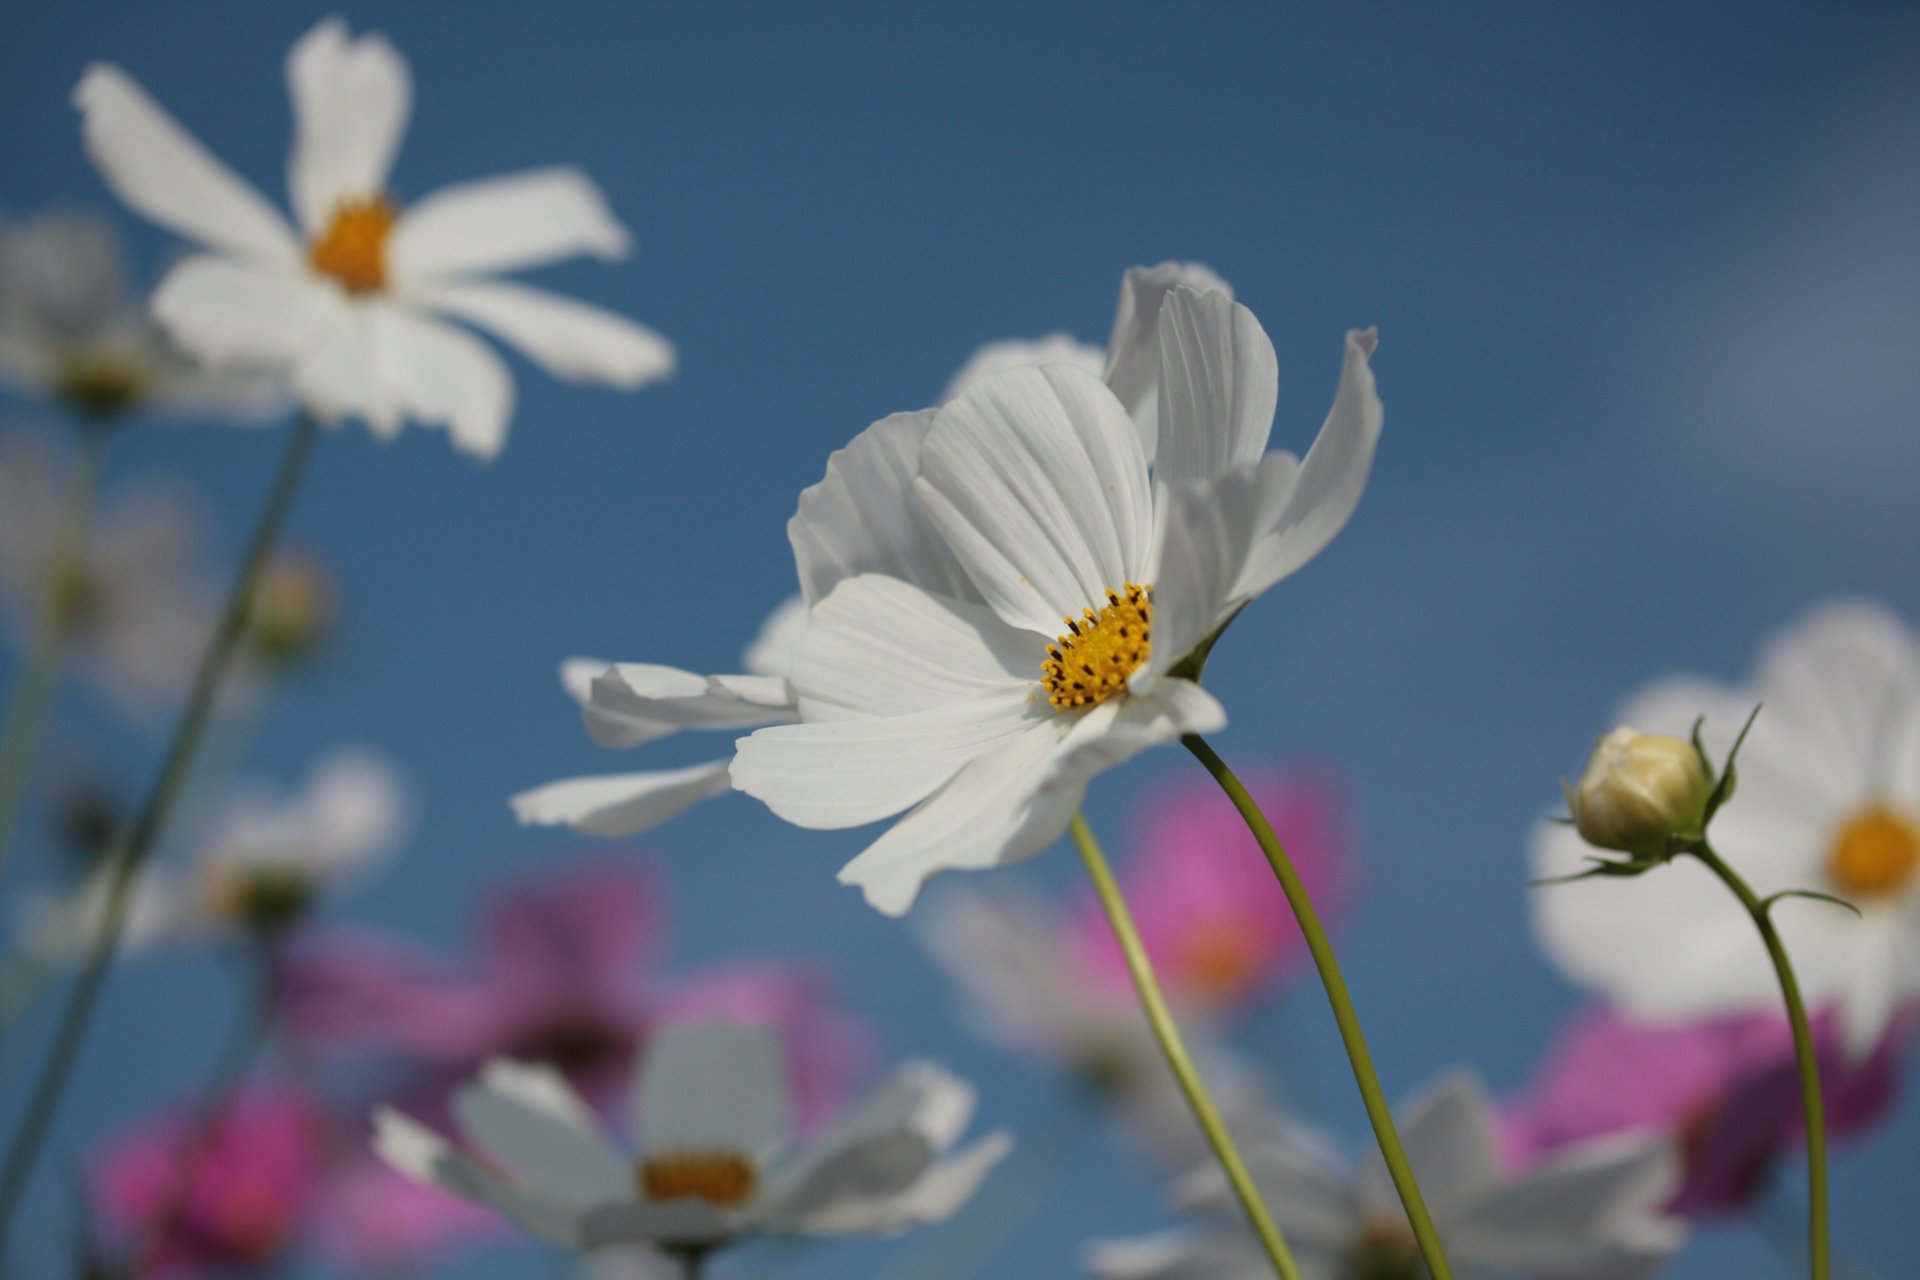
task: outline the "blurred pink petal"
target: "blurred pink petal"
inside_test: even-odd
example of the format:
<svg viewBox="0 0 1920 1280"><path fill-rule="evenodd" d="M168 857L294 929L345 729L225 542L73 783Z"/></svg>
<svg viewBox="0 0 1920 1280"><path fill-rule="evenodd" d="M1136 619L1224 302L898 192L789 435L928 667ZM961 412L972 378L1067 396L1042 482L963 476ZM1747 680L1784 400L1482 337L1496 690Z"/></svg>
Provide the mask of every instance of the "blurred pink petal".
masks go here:
<svg viewBox="0 0 1920 1280"><path fill-rule="evenodd" d="M1263 854L1234 807L1209 778L1195 777L1165 785L1150 794L1135 811L1133 854L1119 876L1149 952L1170 995L1190 1006L1225 1013L1268 991L1298 968L1307 953L1290 909ZM1268 770L1248 771L1245 782L1284 845L1323 918L1338 916L1345 903L1353 856L1339 787L1328 774ZM1082 968L1109 990L1131 991L1124 964L1104 915L1090 893L1081 896L1072 935Z"/></svg>
<svg viewBox="0 0 1920 1280"><path fill-rule="evenodd" d="M1791 1034L1784 1016L1768 1014L1720 1018L1687 1025L1652 1025L1635 1022L1608 1008L1583 1013L1559 1039L1535 1085L1505 1111L1504 1136L1510 1158L1520 1164L1570 1143L1622 1131L1666 1130L1678 1137L1686 1167L1685 1180L1671 1207L1691 1215L1739 1210L1760 1194L1778 1158L1799 1142L1803 1126ZM1897 1091L1902 1055L1916 1023L1914 1010L1900 1018L1868 1057L1852 1062L1839 1048L1836 1020L1829 1010L1816 1016L1814 1025L1830 1134L1837 1137L1865 1130L1887 1111Z"/></svg>
<svg viewBox="0 0 1920 1280"><path fill-rule="evenodd" d="M310 1226L321 1194L324 1119L314 1102L283 1088L261 1089L239 1096L200 1150L189 1193L182 1199L179 1187L187 1119L181 1112L141 1124L109 1142L93 1163L92 1190L105 1229L118 1248L146 1254L142 1276L169 1276L260 1267L279 1258ZM149 1239L167 1215L175 1219L163 1241Z"/></svg>
<svg viewBox="0 0 1920 1280"><path fill-rule="evenodd" d="M346 1268L376 1274L414 1274L451 1251L496 1237L511 1239L516 1235L502 1217L430 1185L405 1177L363 1149L358 1157L345 1163L330 1180L327 1204L319 1228L320 1248Z"/></svg>

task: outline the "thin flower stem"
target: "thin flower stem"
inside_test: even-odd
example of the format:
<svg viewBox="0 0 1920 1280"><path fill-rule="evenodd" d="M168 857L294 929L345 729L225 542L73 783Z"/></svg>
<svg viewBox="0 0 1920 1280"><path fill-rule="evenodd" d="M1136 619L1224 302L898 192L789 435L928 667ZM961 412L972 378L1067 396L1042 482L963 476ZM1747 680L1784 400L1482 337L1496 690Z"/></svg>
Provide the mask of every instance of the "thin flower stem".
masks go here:
<svg viewBox="0 0 1920 1280"><path fill-rule="evenodd" d="M19 813L38 747L54 699L64 647L74 620L74 585L84 561L91 530L93 509L107 450L109 431L102 426L82 426L78 453L73 462L42 589L43 598L30 651L20 670L8 704L4 728L0 730L0 878L4 874Z"/></svg>
<svg viewBox="0 0 1920 1280"><path fill-rule="evenodd" d="M1395 1185L1431 1280L1451 1280L1451 1272L1422 1195L1399 1138L1340 969L1311 899L1284 849L1261 810L1231 769L1199 735L1186 735L1181 741L1222 787L1259 843L1292 909L1325 988L1358 1087L1383 1158Z"/></svg>
<svg viewBox="0 0 1920 1280"><path fill-rule="evenodd" d="M273 1026L274 996L278 966L273 940L262 937L249 948L249 991L212 1065L177 1146L174 1169L151 1225L130 1251L126 1276L137 1277L151 1274L191 1204L196 1183L215 1136L258 1057L267 1046Z"/></svg>
<svg viewBox="0 0 1920 1280"><path fill-rule="evenodd" d="M221 686L243 639L257 583L276 545L317 438L318 423L303 414L293 430L235 578L218 625L203 654L183 713L170 741L159 773L132 825L117 838L107 860L109 878L97 930L71 994L23 1120L0 1173L0 1259L4 1259L12 1226L114 960L140 868L164 827L187 774Z"/></svg>
<svg viewBox="0 0 1920 1280"><path fill-rule="evenodd" d="M1301 1280L1302 1274L1278 1228L1267 1209L1238 1150L1190 1056L1162 992L1145 947L1123 895L1083 814L1075 813L1070 831L1111 925L1157 1041L1195 1117L1276 1274L1284 1280Z"/></svg>
<svg viewBox="0 0 1920 1280"><path fill-rule="evenodd" d="M1808 1248L1812 1280L1828 1280L1830 1269L1826 1128L1817 1057L1805 1004L1784 944L1771 921L1767 906L1741 877L1702 840L1689 850L1733 892L1751 917L1769 953L1779 983L1792 1031L1805 1124L1808 1180Z"/></svg>

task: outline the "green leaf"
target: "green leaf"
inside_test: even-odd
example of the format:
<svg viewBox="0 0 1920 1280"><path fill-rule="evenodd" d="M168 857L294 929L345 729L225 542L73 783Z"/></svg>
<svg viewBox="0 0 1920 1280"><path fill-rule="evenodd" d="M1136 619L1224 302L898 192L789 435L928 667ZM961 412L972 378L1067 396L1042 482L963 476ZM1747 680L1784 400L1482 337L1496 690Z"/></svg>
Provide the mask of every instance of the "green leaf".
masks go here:
<svg viewBox="0 0 1920 1280"><path fill-rule="evenodd" d="M1585 860L1594 865L1583 871L1561 876L1535 879L1528 881L1526 887L1533 888L1568 883L1598 877L1635 877L1662 864L1659 859L1626 861L1590 856Z"/></svg>
<svg viewBox="0 0 1920 1280"><path fill-rule="evenodd" d="M1854 904L1836 896L1817 891L1798 889L1791 889L1777 892L1763 899L1760 904L1760 908L1763 913L1769 912L1778 901L1785 898L1801 898L1829 903L1847 909L1857 916L1863 915L1860 909Z"/></svg>
<svg viewBox="0 0 1920 1280"><path fill-rule="evenodd" d="M1761 709L1761 704L1756 704L1736 738L1729 752L1722 772L1706 804L1702 821L1703 828L1712 818L1719 808L1732 798L1737 784L1736 758Z"/></svg>
<svg viewBox="0 0 1920 1280"><path fill-rule="evenodd" d="M1705 715L1696 717L1689 737L1705 776L1710 779L1716 779L1716 772L1702 739L1702 730L1705 720Z"/></svg>

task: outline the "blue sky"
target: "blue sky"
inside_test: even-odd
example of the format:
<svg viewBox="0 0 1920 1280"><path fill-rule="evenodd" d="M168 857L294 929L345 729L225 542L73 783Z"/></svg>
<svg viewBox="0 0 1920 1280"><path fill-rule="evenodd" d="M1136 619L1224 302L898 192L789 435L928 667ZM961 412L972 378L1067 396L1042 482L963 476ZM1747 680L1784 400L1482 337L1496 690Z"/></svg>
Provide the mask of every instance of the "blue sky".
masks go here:
<svg viewBox="0 0 1920 1280"><path fill-rule="evenodd" d="M413 63L418 107L393 183L403 200L454 180L565 160L593 173L639 242L630 262L556 267L540 280L654 324L681 346L680 377L634 396L556 384L516 362L521 400L505 455L480 468L425 431L383 448L354 426L325 441L295 515L292 539L329 557L349 603L344 648L270 714L256 763L290 782L331 742L370 741L396 756L419 789L423 817L404 860L344 914L450 942L487 885L597 850L511 821L504 797L553 776L631 766L588 743L552 672L572 652L724 670L792 577L782 526L830 451L882 414L926 404L980 341L1060 330L1103 341L1122 269L1171 257L1204 260L1231 280L1274 337L1283 376L1275 445L1304 448L1332 392L1344 329L1378 324L1387 431L1361 511L1329 551L1240 621L1208 671L1233 720L1216 745L1233 761L1324 760L1349 778L1371 887L1339 943L1391 1093L1463 1061L1513 1088L1574 1000L1529 940L1521 841L1623 695L1674 668L1737 678L1765 633L1824 595L1864 592L1918 618L1920 243L1920 20L1897 4L1296 6L358 5L347 19L388 33ZM989 1121L1019 1123L1049 1103L1044 1083L953 1024L948 994L908 933L832 881L858 834L795 832L741 797L703 808L645 842L677 905L673 956L687 965L741 953L809 954L831 963L892 1051L937 1054L980 1082ZM241 3L30 6L11 12L0 58L0 207L109 200L81 153L67 93L89 60L117 60L234 167L278 195L289 127L280 60L324 8ZM186 1085L226 987L212 964L169 960L117 980L57 1142L69 1151ZM1888 1277L1912 1254L1904 1220L1920 1168L1920 1110L1912 1105L1837 1163L1837 1238ZM1062 1275L1081 1240L1160 1222L1156 1187L1136 1165L1089 1155L993 1274ZM127 435L114 474L172 469L209 494L230 557L274 459L274 434L153 425ZM1277 1044L1331 1126L1358 1140L1364 1127L1317 991L1300 990L1253 1039ZM1670 1271L1699 1280L1773 1266L1752 1230L1708 1232ZM1168 751L1101 781L1090 812L1117 840L1132 790L1193 763ZM1078 868L1057 852L1017 875L1068 889ZM143 265L161 263L165 239L123 217ZM154 744L128 737L114 748L138 778ZM879 1245L830 1258L861 1275L887 1256ZM76 693L69 735L100 721ZM700 759L692 742L649 759Z"/></svg>

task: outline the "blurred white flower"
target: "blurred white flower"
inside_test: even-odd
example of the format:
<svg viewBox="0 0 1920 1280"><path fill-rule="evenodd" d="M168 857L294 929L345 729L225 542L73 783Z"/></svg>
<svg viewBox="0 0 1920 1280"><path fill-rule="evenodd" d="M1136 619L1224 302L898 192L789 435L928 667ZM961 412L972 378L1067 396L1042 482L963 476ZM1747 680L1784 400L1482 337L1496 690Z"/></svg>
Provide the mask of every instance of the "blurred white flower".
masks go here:
<svg viewBox="0 0 1920 1280"><path fill-rule="evenodd" d="M59 209L20 223L0 220L0 381L27 395L63 403L89 421L108 421L128 412L150 410L171 415L206 415L244 421L260 421L277 410L283 398L271 380L250 373L202 369L166 340L147 315L143 299L129 297L119 242L105 218L86 212Z"/></svg>
<svg viewBox="0 0 1920 1280"><path fill-rule="evenodd" d="M209 837L183 869L149 868L134 888L121 946L130 952L158 944L248 933L269 933L297 922L330 896L370 872L397 848L409 820L402 779L385 759L362 749L341 749L317 762L297 795L261 787L241 791L230 801ZM81 954L90 944L99 922L112 869L108 864L64 897L30 900L20 933L22 951L48 963Z"/></svg>
<svg viewBox="0 0 1920 1280"><path fill-rule="evenodd" d="M58 607L67 610L68 640L75 663L114 703L135 714L147 714L185 686L212 625L214 596L201 561L201 524L185 496L168 489L150 488L117 495L102 505L79 568L57 587ZM0 438L0 600L22 645L49 604L48 581L59 535L63 482L51 445L37 435L16 430Z"/></svg>
<svg viewBox="0 0 1920 1280"><path fill-rule="evenodd" d="M1684 677L1659 681L1628 700L1620 719L1653 730L1685 736L1697 716L1710 758L1721 761L1755 705L1762 707L1737 761L1738 788L1707 832L1715 849L1762 897L1793 888L1833 894L1857 906L1859 915L1822 902L1783 900L1773 913L1810 1004L1839 1004L1846 1046L1858 1056L1878 1042L1897 1010L1920 995L1920 642L1900 618L1870 602L1834 602L1819 606L1768 642L1745 689ZM1551 958L1573 979L1598 989L1633 1015L1655 1022L1778 1008L1776 979L1746 912L1710 872L1689 858L1640 876L1541 888L1531 897L1536 935ZM1582 870L1588 850L1576 831L1542 820L1530 839L1535 874L1546 878Z"/></svg>
<svg viewBox="0 0 1920 1280"><path fill-rule="evenodd" d="M903 914L933 872L1004 864L1039 852L1062 835L1092 775L1150 746L1223 726L1222 706L1179 668L1247 603L1307 562L1345 525L1364 487L1382 417L1369 366L1373 334L1350 332L1337 400L1306 460L1266 449L1278 390L1274 350L1251 312L1219 293L1174 286L1161 305L1157 427L1152 441L1106 384L1071 365L1007 371L976 384L936 413L919 453L914 536L963 566L969 593L931 591L914 579L869 572L847 577L813 608L789 672L802 723L763 729L737 745L733 782L796 825L837 830L912 810L840 872L880 911Z"/></svg>
<svg viewBox="0 0 1920 1280"><path fill-rule="evenodd" d="M969 1123L974 1103L972 1088L929 1062L910 1062L817 1138L796 1144L791 1131L789 1087L773 1031L714 1023L664 1032L636 1065L629 1112L638 1154L623 1153L602 1130L591 1109L558 1074L546 1068L497 1059L453 1097L453 1117L478 1151L472 1155L389 1107L376 1112L376 1149L408 1175L497 1209L535 1236L585 1250L619 1244L650 1244L669 1251L703 1251L750 1236L887 1234L952 1215L1011 1146L1006 1134L994 1133L943 1159Z"/></svg>
<svg viewBox="0 0 1920 1280"><path fill-rule="evenodd" d="M153 312L177 343L216 366L256 367L283 373L301 404L324 420L358 415L384 440L410 420L447 427L457 447L484 459L500 451L510 418L514 388L505 366L487 345L441 317L461 319L490 332L557 376L632 388L671 374L676 353L660 335L613 313L490 276L588 254L610 260L626 255L630 239L589 179L573 169L554 168L464 184L430 195L403 210L386 185L411 107L410 71L400 54L380 35L350 39L344 22L330 17L301 38L288 55L287 72L297 126L289 178L297 229L259 193L208 152L119 67L101 64L89 68L75 92L88 150L113 189L131 208L210 250L175 265L155 291Z"/></svg>
<svg viewBox="0 0 1920 1280"><path fill-rule="evenodd" d="M1685 1225L1662 1207L1679 1183L1680 1164L1668 1138L1628 1135L1577 1144L1518 1172L1501 1169L1496 1114L1475 1079L1465 1074L1448 1077L1402 1107L1402 1141L1451 1265L1462 1279L1518 1275L1617 1280L1649 1273L1682 1243ZM1372 1150L1357 1169L1346 1165L1316 1134L1281 1124L1268 1137L1243 1143L1247 1163L1267 1205L1310 1280L1423 1280L1426 1272L1383 1161ZM1133 1240L1096 1243L1088 1252L1089 1266L1103 1280L1258 1280L1272 1269L1241 1218L1236 1203L1217 1169L1202 1168L1184 1181L1180 1196L1187 1207L1207 1217L1206 1225Z"/></svg>

